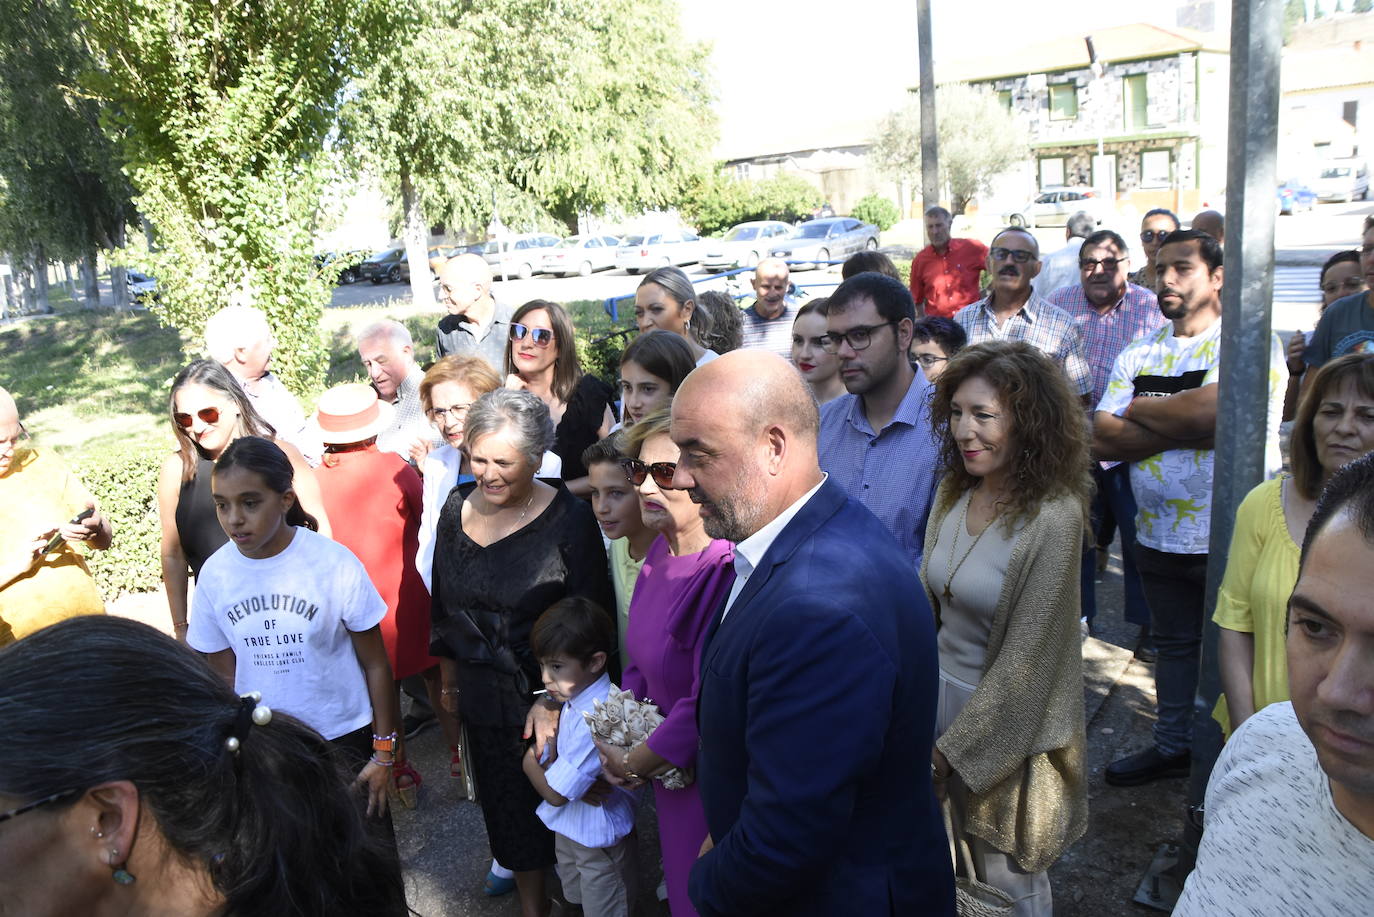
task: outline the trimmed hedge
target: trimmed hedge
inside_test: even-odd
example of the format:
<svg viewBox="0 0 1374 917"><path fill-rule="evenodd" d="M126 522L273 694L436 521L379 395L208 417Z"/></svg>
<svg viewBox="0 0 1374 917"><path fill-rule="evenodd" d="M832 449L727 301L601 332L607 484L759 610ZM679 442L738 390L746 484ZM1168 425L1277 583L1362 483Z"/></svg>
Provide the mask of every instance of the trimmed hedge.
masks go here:
<svg viewBox="0 0 1374 917"><path fill-rule="evenodd" d="M88 450L70 462L80 480L99 501L103 513L110 518L114 528L114 540L109 550L92 552L87 561L102 595L108 602L127 592L144 592L158 589L161 583L160 554L160 529L157 505L157 482L160 463L167 452L164 446L122 445L98 450Z"/></svg>

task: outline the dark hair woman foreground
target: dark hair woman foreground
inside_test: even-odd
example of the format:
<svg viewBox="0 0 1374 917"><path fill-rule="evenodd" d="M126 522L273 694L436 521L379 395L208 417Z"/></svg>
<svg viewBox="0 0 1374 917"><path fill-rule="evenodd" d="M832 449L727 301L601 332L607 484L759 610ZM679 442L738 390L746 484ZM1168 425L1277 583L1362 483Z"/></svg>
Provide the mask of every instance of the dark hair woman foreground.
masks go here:
<svg viewBox="0 0 1374 917"><path fill-rule="evenodd" d="M274 917L405 913L395 862L371 841L330 744L297 720L241 699L192 651L140 622L91 615L54 624L0 651L0 714L8 735L0 747L0 897L5 911L29 916L113 913Z"/></svg>

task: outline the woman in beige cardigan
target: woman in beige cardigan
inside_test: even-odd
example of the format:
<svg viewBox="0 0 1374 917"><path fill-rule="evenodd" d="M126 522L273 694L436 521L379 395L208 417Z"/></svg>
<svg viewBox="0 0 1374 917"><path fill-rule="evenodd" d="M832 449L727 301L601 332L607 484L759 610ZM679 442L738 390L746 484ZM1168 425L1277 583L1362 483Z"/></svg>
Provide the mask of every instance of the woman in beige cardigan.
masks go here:
<svg viewBox="0 0 1374 917"><path fill-rule="evenodd" d="M1038 350L1022 342L990 342L969 347L950 360L935 389L931 409L945 472L928 526L921 575L937 618L940 659L940 690L933 768L937 791L949 799L955 830L968 841L978 879L1011 894L1019 917L1053 913L1047 869L1086 828L1085 734L1079 625L1079 567L1090 480L1085 416L1061 368Z"/></svg>

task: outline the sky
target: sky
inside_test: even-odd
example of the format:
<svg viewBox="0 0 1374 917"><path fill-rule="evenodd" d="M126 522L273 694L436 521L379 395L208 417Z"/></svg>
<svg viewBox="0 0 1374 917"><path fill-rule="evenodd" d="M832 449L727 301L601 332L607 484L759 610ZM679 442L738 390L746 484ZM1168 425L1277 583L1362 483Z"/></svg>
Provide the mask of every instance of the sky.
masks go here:
<svg viewBox="0 0 1374 917"><path fill-rule="evenodd" d="M850 135L904 103L907 88L918 83L916 5L914 0L679 0L683 28L688 39L712 42L722 142L717 151L766 146L769 134L796 136L800 120L816 128L832 127L835 137ZM1121 0L1097 4L1066 0L931 0L932 30L937 73L942 58L952 55L990 56L1019 43L1067 34L1089 34L1096 28L1139 22L1173 26L1177 3Z"/></svg>

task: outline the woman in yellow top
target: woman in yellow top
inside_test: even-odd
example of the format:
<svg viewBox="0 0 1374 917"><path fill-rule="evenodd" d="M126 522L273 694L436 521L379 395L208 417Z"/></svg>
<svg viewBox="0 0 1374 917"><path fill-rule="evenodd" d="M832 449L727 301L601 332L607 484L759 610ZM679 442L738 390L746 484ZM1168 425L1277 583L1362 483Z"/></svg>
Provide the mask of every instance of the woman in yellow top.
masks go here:
<svg viewBox="0 0 1374 917"><path fill-rule="evenodd" d="M94 499L54 453L32 448L19 418L17 407L9 393L0 387L0 647L57 621L80 614L103 614L104 605L82 558L71 546L80 542L97 549L108 548L113 538L110 522L97 511ZM88 508L93 514L77 523L69 521ZM54 534L62 537L51 550L47 546Z"/></svg>
<svg viewBox="0 0 1374 917"><path fill-rule="evenodd" d="M1299 405L1291 440L1291 475L1263 482L1251 491L1240 505L1214 618L1220 629L1220 671L1231 732L1262 707L1289 699L1285 649L1285 626L1289 597L1297 580L1301 541L1322 487L1335 471L1374 448L1374 354L1350 354L1321 366Z"/></svg>

